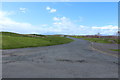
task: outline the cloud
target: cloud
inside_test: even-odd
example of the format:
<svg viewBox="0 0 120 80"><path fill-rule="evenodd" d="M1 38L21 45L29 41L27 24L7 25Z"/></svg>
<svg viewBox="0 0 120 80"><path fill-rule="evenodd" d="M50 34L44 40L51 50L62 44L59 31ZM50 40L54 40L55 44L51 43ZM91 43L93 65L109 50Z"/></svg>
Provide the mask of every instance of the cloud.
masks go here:
<svg viewBox="0 0 120 80"><path fill-rule="evenodd" d="M118 29L118 26L108 25L107 26L99 27L91 27L94 29Z"/></svg>
<svg viewBox="0 0 120 80"><path fill-rule="evenodd" d="M81 28L77 25L72 22L69 18L62 16L64 17L55 17L52 19L56 22L53 23L53 26L59 29L59 35L60 33L63 34L71 34L71 35L75 34L79 34L82 33L78 31L81 31Z"/></svg>
<svg viewBox="0 0 120 80"><path fill-rule="evenodd" d="M59 22L55 22L52 24L57 25L61 25L63 23Z"/></svg>
<svg viewBox="0 0 120 80"><path fill-rule="evenodd" d="M57 11L56 9L52 8L51 9L48 5L46 8L46 10L47 10L51 13L53 13Z"/></svg>
<svg viewBox="0 0 120 80"><path fill-rule="evenodd" d="M19 8L20 12L25 13L26 13L26 8Z"/></svg>
<svg viewBox="0 0 120 80"><path fill-rule="evenodd" d="M67 18L63 16L64 17L53 17L53 20L56 21L68 21L68 18Z"/></svg>
<svg viewBox="0 0 120 80"><path fill-rule="evenodd" d="M49 10L52 9L48 6L47 5L46 10Z"/></svg>
<svg viewBox="0 0 120 80"><path fill-rule="evenodd" d="M7 16L15 14L15 12L13 11L8 11L10 12L5 11L7 12L0 11L0 18L3 18L3 16Z"/></svg>
<svg viewBox="0 0 120 80"><path fill-rule="evenodd" d="M52 9L51 8L50 13L53 13L57 11L56 9Z"/></svg>
<svg viewBox="0 0 120 80"><path fill-rule="evenodd" d="M112 35L116 34L116 33L118 30L118 26L108 25L100 27L95 26L91 26L79 25L75 24L74 21L73 21L68 18L63 16L64 17L53 17L53 20L56 21L52 24L55 26L62 31L60 32L66 34L70 34L85 35L93 35L98 33L98 32L105 35Z"/></svg>
<svg viewBox="0 0 120 80"><path fill-rule="evenodd" d="M43 24L40 26L36 26L29 23L23 22L25 23L17 22L7 17L8 12L0 11L0 31L5 31L14 32L26 34L39 33L39 34L50 33L55 33L60 32L60 29L50 26L47 24ZM47 27L48 26L50 27Z"/></svg>
<svg viewBox="0 0 120 80"><path fill-rule="evenodd" d="M105 26L98 27L94 26L96 27L91 27L92 29L101 33L101 34L105 34L114 35L116 34L119 28L118 27L118 26L111 25L107 25Z"/></svg>
<svg viewBox="0 0 120 80"><path fill-rule="evenodd" d="M22 33L26 33L39 32L41 29L39 27L33 26L33 25L29 23L25 23L17 22L7 17L7 13L6 15L7 12L0 11L0 31L8 31ZM42 30L43 30L43 29L42 28Z"/></svg>
<svg viewBox="0 0 120 80"><path fill-rule="evenodd" d="M34 33L45 34L49 33L56 34L60 34L75 35L89 35L87 34L92 35L97 34L98 32L102 34L111 35L117 34L115 33L118 31L118 27L117 26L109 25L104 26L100 27L96 26L88 26L75 24L74 21L73 21L70 19L64 16L62 17L53 17L53 23L51 25L45 24L40 24L40 26L36 26L29 23L23 22L25 23L18 22L11 19L6 16L9 16L10 15L9 12L6 12L0 11L0 30L3 31L7 31L21 33L27 34L27 33L29 34Z"/></svg>
<svg viewBox="0 0 120 80"><path fill-rule="evenodd" d="M57 17L53 17L54 22L55 21L59 21L60 19Z"/></svg>

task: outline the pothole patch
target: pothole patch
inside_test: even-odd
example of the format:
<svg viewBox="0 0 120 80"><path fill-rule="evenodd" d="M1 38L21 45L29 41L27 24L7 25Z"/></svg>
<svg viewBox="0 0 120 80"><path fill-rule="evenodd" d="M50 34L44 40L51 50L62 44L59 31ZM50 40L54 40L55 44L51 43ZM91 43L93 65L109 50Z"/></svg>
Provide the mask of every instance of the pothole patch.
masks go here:
<svg viewBox="0 0 120 80"><path fill-rule="evenodd" d="M120 63L118 62L112 62L118 65L120 65Z"/></svg>
<svg viewBox="0 0 120 80"><path fill-rule="evenodd" d="M76 62L81 63L86 63L86 61L84 60L75 60L63 59L56 59L56 61L65 62L76 63Z"/></svg>
<svg viewBox="0 0 120 80"><path fill-rule="evenodd" d="M16 62L17 61L3 61L5 62L1 62L4 64Z"/></svg>

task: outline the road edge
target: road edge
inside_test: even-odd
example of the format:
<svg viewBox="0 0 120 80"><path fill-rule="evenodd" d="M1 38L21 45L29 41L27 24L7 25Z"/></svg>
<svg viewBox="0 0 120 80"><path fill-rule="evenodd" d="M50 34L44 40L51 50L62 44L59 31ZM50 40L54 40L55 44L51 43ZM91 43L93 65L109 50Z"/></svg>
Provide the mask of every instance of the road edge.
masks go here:
<svg viewBox="0 0 120 80"><path fill-rule="evenodd" d="M106 52L96 48L93 46L94 42L90 42L90 46L92 49L104 54L105 54L118 58L118 55Z"/></svg>

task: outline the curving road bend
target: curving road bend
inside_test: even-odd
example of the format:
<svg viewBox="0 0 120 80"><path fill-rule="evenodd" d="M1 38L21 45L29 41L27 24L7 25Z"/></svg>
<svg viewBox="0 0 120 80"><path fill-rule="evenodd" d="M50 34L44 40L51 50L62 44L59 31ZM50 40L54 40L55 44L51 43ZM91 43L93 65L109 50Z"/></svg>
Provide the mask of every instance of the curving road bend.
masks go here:
<svg viewBox="0 0 120 80"><path fill-rule="evenodd" d="M3 63L2 64L2 77L5 78L118 78L118 63L117 65L118 60L117 58L109 55L98 52L92 49L89 42L81 39L79 39L71 38L75 40L74 41L70 43L66 44L52 46L42 47L27 48L17 49L3 50L3 54L2 59Z"/></svg>

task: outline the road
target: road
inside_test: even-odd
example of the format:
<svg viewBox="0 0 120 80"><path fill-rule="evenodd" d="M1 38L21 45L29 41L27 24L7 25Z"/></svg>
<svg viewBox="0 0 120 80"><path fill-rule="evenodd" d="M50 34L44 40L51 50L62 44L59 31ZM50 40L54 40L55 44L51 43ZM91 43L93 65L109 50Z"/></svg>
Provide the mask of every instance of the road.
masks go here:
<svg viewBox="0 0 120 80"><path fill-rule="evenodd" d="M66 44L51 46L41 47L27 48L17 49L3 50L3 54L2 58L3 62L2 69L3 78L118 78L118 66L117 61L119 60L115 57L111 56L110 55L101 53L94 50L90 47L90 43L87 41L80 39L71 38L75 40L74 41L70 43Z"/></svg>

